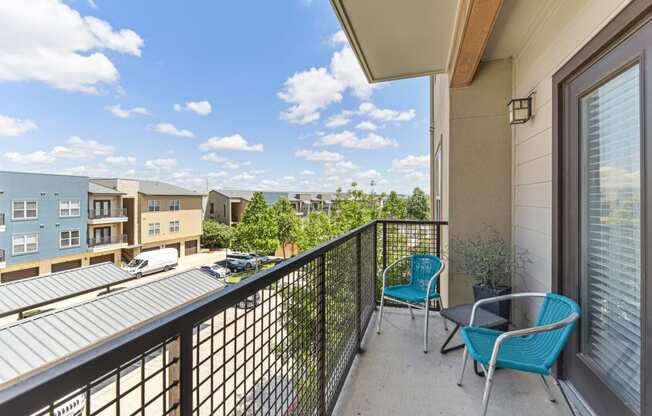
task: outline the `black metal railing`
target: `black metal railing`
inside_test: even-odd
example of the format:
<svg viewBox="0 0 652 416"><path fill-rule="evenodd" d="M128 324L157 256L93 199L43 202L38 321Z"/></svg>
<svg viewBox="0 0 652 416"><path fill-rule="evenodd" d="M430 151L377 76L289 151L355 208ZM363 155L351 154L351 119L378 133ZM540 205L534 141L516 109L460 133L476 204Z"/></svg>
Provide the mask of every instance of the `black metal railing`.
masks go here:
<svg viewBox="0 0 652 416"><path fill-rule="evenodd" d="M107 209L101 208L103 209L90 209L88 212L88 218L91 219L114 218L123 217L127 217L127 208L115 208Z"/></svg>
<svg viewBox="0 0 652 416"><path fill-rule="evenodd" d="M128 242L128 238L127 234L118 235L114 236L113 235L98 237L88 237L88 246L93 247L102 245L113 244L126 243Z"/></svg>
<svg viewBox="0 0 652 416"><path fill-rule="evenodd" d="M400 256L422 250L439 254L442 222L375 221L347 233L319 247L302 253L223 290L209 294L153 320L137 325L131 330L95 344L90 348L45 369L35 372L0 390L0 415L52 415L66 406L82 409L79 414L89 416L108 413L116 415L198 415L244 416L248 415L323 416L331 414L376 306L375 292L382 265Z"/></svg>

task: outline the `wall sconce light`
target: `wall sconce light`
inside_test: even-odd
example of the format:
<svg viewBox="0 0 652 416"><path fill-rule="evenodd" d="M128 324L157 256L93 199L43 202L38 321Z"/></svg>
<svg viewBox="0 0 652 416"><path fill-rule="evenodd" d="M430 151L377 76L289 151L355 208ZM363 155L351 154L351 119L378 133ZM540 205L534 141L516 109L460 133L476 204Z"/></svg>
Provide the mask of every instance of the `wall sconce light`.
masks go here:
<svg viewBox="0 0 652 416"><path fill-rule="evenodd" d="M522 124L527 122L531 118L532 112L532 97L530 96L526 98L522 98L514 99L510 100L508 104L509 116L509 121L511 125L518 124Z"/></svg>

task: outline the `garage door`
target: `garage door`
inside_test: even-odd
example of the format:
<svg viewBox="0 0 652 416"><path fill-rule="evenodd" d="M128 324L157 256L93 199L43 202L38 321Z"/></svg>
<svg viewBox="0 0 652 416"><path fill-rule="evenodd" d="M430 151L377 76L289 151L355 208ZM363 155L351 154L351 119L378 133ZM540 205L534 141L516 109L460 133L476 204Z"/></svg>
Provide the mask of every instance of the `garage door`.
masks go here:
<svg viewBox="0 0 652 416"><path fill-rule="evenodd" d="M114 262L114 255L112 254L107 254L109 255L104 255L92 257L90 259L90 263L91 265L108 262Z"/></svg>
<svg viewBox="0 0 652 416"><path fill-rule="evenodd" d="M185 242L185 255L196 254L197 252L197 240L190 240Z"/></svg>
<svg viewBox="0 0 652 416"><path fill-rule="evenodd" d="M160 249L160 247L159 246L155 246L153 247L143 248L142 247L141 252L144 252L156 250Z"/></svg>
<svg viewBox="0 0 652 416"><path fill-rule="evenodd" d="M39 267L33 267L35 268L24 269L11 272L1 273L0 276L0 282L4 283L25 278L39 276Z"/></svg>
<svg viewBox="0 0 652 416"><path fill-rule="evenodd" d="M77 259L79 260L75 260L64 262L52 264L52 272L59 272L68 270L81 267L82 263L81 259Z"/></svg>
<svg viewBox="0 0 652 416"><path fill-rule="evenodd" d="M180 256L181 248L181 243L177 243L175 244L166 244L166 248L175 248L177 251L178 256Z"/></svg>

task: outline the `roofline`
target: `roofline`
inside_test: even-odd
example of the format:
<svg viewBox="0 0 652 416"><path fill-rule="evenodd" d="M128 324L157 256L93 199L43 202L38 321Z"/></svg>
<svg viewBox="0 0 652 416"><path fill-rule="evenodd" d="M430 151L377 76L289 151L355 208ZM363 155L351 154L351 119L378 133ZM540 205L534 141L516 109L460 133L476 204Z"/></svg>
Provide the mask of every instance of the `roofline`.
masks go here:
<svg viewBox="0 0 652 416"><path fill-rule="evenodd" d="M0 170L0 175L1 173L16 174L39 175L54 176L58 176L74 178L85 178L90 180L90 176L78 175L71 175L67 174L51 173L31 172L17 171L8 171Z"/></svg>

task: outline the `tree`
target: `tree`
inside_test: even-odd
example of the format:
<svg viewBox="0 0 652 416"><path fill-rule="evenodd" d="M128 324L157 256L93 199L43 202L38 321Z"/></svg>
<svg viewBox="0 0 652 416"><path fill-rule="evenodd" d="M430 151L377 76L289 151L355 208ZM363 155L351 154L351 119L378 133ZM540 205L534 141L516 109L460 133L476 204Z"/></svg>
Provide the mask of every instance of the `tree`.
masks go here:
<svg viewBox="0 0 652 416"><path fill-rule="evenodd" d="M234 249L241 251L253 251L263 254L273 254L279 243L276 234L276 226L275 211L268 207L262 193L256 191L245 209L242 220L238 225L235 232L232 243Z"/></svg>
<svg viewBox="0 0 652 416"><path fill-rule="evenodd" d="M416 187L413 192L413 193L408 199L406 203L407 216L411 219L423 220L427 220L429 217L430 211L428 199L426 195L420 188Z"/></svg>
<svg viewBox="0 0 652 416"><path fill-rule="evenodd" d="M403 198L399 197L395 191L391 191L388 197L385 199L381 214L383 218L398 219L403 219L407 218L407 211L406 202Z"/></svg>
<svg viewBox="0 0 652 416"><path fill-rule="evenodd" d="M228 248L229 247L234 234L234 227L219 223L213 220L205 220L203 223L202 246Z"/></svg>
<svg viewBox="0 0 652 416"><path fill-rule="evenodd" d="M301 226L298 233L298 243L300 250L307 250L318 246L333 238L336 234L335 233L333 224L329 215L323 212L311 212L308 217L301 222Z"/></svg>
<svg viewBox="0 0 652 416"><path fill-rule="evenodd" d="M348 193L342 194L338 189L338 197L335 201L335 212L333 215L334 228L337 235L341 234L370 222L379 217L380 213L378 206L379 205L374 195L367 194L358 187L357 183L353 182Z"/></svg>
<svg viewBox="0 0 652 416"><path fill-rule="evenodd" d="M300 225L295 211L290 202L286 198L282 198L277 200L272 207L276 223L276 238L281 246L284 259L286 256L286 245L295 243L297 242Z"/></svg>

